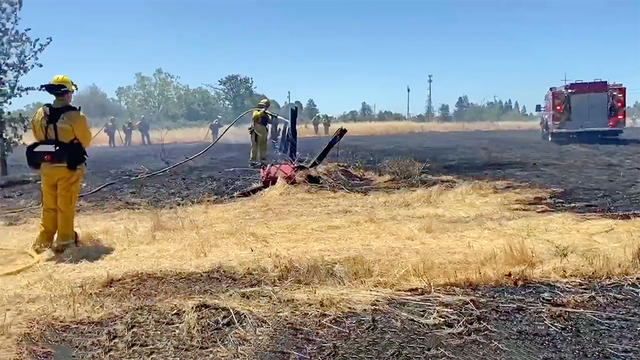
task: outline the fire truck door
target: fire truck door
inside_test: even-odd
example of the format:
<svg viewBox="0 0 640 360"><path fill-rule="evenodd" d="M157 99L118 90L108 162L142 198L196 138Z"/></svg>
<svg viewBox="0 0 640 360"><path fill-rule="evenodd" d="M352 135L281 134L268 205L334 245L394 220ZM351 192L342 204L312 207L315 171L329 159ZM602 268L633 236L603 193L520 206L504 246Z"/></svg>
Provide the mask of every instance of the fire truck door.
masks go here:
<svg viewBox="0 0 640 360"><path fill-rule="evenodd" d="M573 130L599 128L606 128L608 124L607 112L608 108L608 93L589 93L587 94L572 94L570 97L571 110L570 119L567 128Z"/></svg>

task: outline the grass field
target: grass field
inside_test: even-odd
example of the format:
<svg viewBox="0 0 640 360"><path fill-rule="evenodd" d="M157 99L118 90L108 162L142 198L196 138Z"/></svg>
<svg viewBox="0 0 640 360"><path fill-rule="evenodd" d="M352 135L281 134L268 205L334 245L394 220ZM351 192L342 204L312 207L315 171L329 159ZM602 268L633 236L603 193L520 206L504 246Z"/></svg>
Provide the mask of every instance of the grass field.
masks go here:
<svg viewBox="0 0 640 360"><path fill-rule="evenodd" d="M449 131L517 130L524 130L539 129L537 121L523 122L483 122L461 123L427 123L400 121L391 121L388 122L334 123L330 130L330 136L339 127L348 128L350 136L372 136L428 132ZM159 143L180 143L210 141L211 137L207 132L207 127L189 127L169 130L163 129L156 129L151 131L152 142ZM231 143L250 143L246 125L231 128L221 141ZM311 137L315 136L312 125L307 124L299 126L298 133L300 137ZM102 132L93 139L92 146L108 146L108 136ZM140 135L136 130L133 134L133 144L140 144ZM29 132L24 138L25 143L31 143L33 140ZM116 142L119 147L123 143L117 135ZM323 129L321 125L318 136L323 136ZM95 134L101 129L95 128L91 132Z"/></svg>
<svg viewBox="0 0 640 360"><path fill-rule="evenodd" d="M204 271L214 266L224 266L247 276L258 274L279 288L278 292L300 300L312 307L339 310L365 307L381 296L412 288L426 288L447 284L515 284L528 281L623 276L640 273L640 246L637 235L640 220L620 221L602 218L588 219L575 214L533 211L545 209L534 203L548 194L541 190L514 188L504 182L458 182L454 185L400 190L382 189L366 195L344 192L331 192L307 186L277 185L252 198L221 204L205 204L167 210L123 211L81 214L76 221L85 247L68 254L68 262L45 261L22 274L0 278L0 310L0 358L12 353L17 335L26 329L29 319L36 317L71 319L86 317L98 318L111 307L125 306L92 296L95 290L112 279L134 272L159 274L164 271ZM34 220L26 224L14 226L0 226L0 237L6 247L27 248L38 226ZM242 302L242 307L260 307L259 301L221 293L217 300Z"/></svg>

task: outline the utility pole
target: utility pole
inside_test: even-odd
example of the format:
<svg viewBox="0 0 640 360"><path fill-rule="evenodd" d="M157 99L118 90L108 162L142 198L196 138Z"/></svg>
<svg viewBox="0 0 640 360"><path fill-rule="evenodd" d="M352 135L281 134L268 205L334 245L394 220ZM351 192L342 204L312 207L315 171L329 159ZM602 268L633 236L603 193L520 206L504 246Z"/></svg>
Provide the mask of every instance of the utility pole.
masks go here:
<svg viewBox="0 0 640 360"><path fill-rule="evenodd" d="M409 120L409 103L410 93L410 89L408 85L407 87L407 111L406 120Z"/></svg>
<svg viewBox="0 0 640 360"><path fill-rule="evenodd" d="M427 109L427 121L431 121L431 117L433 113L432 100L432 85L431 87L432 81L432 74L428 74L428 88Z"/></svg>

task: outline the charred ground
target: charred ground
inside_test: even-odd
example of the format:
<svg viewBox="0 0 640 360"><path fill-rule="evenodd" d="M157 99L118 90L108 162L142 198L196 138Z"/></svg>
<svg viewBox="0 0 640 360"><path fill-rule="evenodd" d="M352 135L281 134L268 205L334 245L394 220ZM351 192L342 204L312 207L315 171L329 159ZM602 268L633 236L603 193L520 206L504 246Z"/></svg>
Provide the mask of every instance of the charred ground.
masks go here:
<svg viewBox="0 0 640 360"><path fill-rule="evenodd" d="M500 359L637 358L640 354L637 342L640 295L638 284L630 281L590 283L534 284L517 287L442 288L410 291L374 302L368 309L337 314L333 311L310 308L287 296L285 290L295 288L298 284L284 283L259 275L241 276L228 269L216 268L203 273L136 274L106 282L92 293L90 298L106 303L117 302L126 306L99 320L83 319L70 322L53 320L34 323L32 329L19 340L24 357L43 359L63 358L71 354L81 358L148 358L153 357L189 359L210 358L289 359L411 359L421 358ZM236 299L228 303L221 299L226 297Z"/></svg>
<svg viewBox="0 0 640 360"><path fill-rule="evenodd" d="M105 303L106 317L98 319L84 318L69 320L46 319L38 321L18 341L19 354L26 358L63 358L71 354L81 358L139 358L157 356L165 358L363 358L637 358L640 354L637 340L640 335L639 323L640 293L636 279L554 284L524 284L513 278L515 287L447 287L419 289L381 298L365 310L341 312L309 306L286 294L305 284L285 283L261 274L237 274L231 269L215 268L208 272L133 274L101 284L92 291L90 300ZM383 172L403 171L389 167L385 160L411 158L429 165L419 170L433 175L450 175L463 179L506 179L522 185L555 189L553 198L540 200L558 211L633 215L638 210L640 166L635 162L640 155L639 132L631 129L623 140L609 143L556 145L543 142L535 131L508 131L435 133L374 137L348 137L328 159ZM116 185L81 202L81 211L174 206L207 201L223 201L232 194L257 182L257 172L246 168L247 144L222 144L199 159L166 175L138 183ZM174 145L91 150L86 179L87 190L119 176L139 174L179 160L199 150L204 144L178 144ZM40 196L37 182L0 188L1 208L19 207L36 202ZM300 152L314 155L327 139L302 139ZM25 172L20 153L12 159L12 172ZM23 214L4 217L9 224L24 221ZM27 218L36 218L37 212L29 212Z"/></svg>
<svg viewBox="0 0 640 360"><path fill-rule="evenodd" d="M410 158L429 164L428 172L435 175L452 175L462 178L511 180L524 184L554 189L556 195L549 202L556 209L580 212L615 213L633 213L640 210L640 186L637 181L640 176L640 130L628 129L622 140L603 143L557 145L543 142L536 131L487 131L424 133L408 135L370 137L346 137L330 156L329 161L347 162L382 172L384 160L396 158ZM247 168L248 144L221 144L189 164L172 171L170 176L162 176L141 182L114 185L99 193L81 201L81 208L108 209L126 207L171 206L188 204L203 201L219 201L257 182L257 171ZM201 149L204 144L171 144L112 149L101 147L91 149L84 190L89 190L111 179L143 173L183 159ZM35 203L39 198L38 183L32 183L0 188L1 209L13 208ZM306 138L301 140L300 152L311 157L326 143L328 138ZM28 172L20 152L11 158L10 169L14 174Z"/></svg>

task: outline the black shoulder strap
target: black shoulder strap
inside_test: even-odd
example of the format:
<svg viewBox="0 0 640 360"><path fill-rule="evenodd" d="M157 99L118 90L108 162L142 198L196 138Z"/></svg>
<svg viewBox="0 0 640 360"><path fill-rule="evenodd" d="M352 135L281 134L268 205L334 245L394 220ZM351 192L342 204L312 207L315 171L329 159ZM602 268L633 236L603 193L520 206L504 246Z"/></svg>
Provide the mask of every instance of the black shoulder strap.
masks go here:
<svg viewBox="0 0 640 360"><path fill-rule="evenodd" d="M54 107L50 104L44 104L44 112L46 121L45 134L45 140L48 140L47 134L48 132L47 130L49 125L53 125L55 140L57 142L59 141L57 123L62 115L68 112L75 111L79 111L79 109L71 105L67 105L60 107Z"/></svg>

